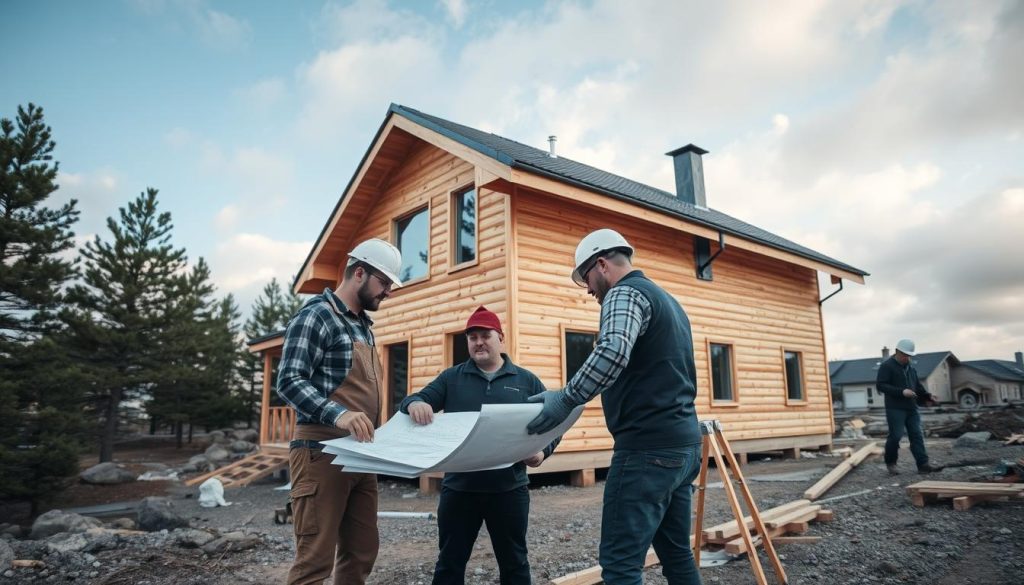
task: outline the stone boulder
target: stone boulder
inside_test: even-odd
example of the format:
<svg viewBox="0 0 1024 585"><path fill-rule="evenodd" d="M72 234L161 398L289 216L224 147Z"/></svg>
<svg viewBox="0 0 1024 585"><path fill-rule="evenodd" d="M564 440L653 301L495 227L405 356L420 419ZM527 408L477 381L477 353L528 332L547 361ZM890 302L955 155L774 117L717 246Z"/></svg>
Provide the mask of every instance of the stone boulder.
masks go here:
<svg viewBox="0 0 1024 585"><path fill-rule="evenodd" d="M978 432L968 432L963 434L958 438L955 441L953 445L955 448L960 447L979 447L989 440L992 435L990 432L984 431Z"/></svg>
<svg viewBox="0 0 1024 585"><path fill-rule="evenodd" d="M232 431L231 436L236 440L245 441L251 443L257 443L259 439L259 432L255 429L240 429Z"/></svg>
<svg viewBox="0 0 1024 585"><path fill-rule="evenodd" d="M225 447L220 444L213 444L203 453L209 461L216 462L221 462L230 458L230 452Z"/></svg>
<svg viewBox="0 0 1024 585"><path fill-rule="evenodd" d="M6 541L0 539L0 571L5 571L12 568L15 557L14 551Z"/></svg>
<svg viewBox="0 0 1024 585"><path fill-rule="evenodd" d="M23 530L21 526L17 524L4 523L0 523L0 537L5 536L9 536L13 538L21 538L23 534Z"/></svg>
<svg viewBox="0 0 1024 585"><path fill-rule="evenodd" d="M112 462L105 462L91 467L80 474L81 480L89 484L104 485L109 485L130 482L135 480L135 474L129 471L119 464Z"/></svg>
<svg viewBox="0 0 1024 585"><path fill-rule="evenodd" d="M173 503L167 497L146 497L140 504L137 517L137 525L139 529L152 532L166 529L171 530L182 527L189 527L189 520L177 513L174 509Z"/></svg>
<svg viewBox="0 0 1024 585"><path fill-rule="evenodd" d="M198 472L203 473L215 470L218 467L213 463L203 454L198 454L190 458L187 464L181 467L180 471L184 473Z"/></svg>
<svg viewBox="0 0 1024 585"><path fill-rule="evenodd" d="M85 533L60 533L51 536L46 539L46 543L48 550L52 553L58 553L79 552L86 548L90 544L90 540Z"/></svg>
<svg viewBox="0 0 1024 585"><path fill-rule="evenodd" d="M39 540L63 532L69 532L73 533L84 532L91 528L97 528L102 526L102 522L97 519L59 510L50 510L37 518L33 524L30 534L30 539Z"/></svg>
<svg viewBox="0 0 1024 585"><path fill-rule="evenodd" d="M216 444L225 441L226 435L224 431L220 430L216 430L209 433L209 437L212 444Z"/></svg>
<svg viewBox="0 0 1024 585"><path fill-rule="evenodd" d="M231 451L235 453L248 453L255 449L256 445L250 442L242 440L236 440L231 443Z"/></svg>
<svg viewBox="0 0 1024 585"><path fill-rule="evenodd" d="M241 532L232 532L223 535L219 538L203 546L202 549L205 553L212 555L227 552L234 552L251 549L258 545L260 541L259 537Z"/></svg>
<svg viewBox="0 0 1024 585"><path fill-rule="evenodd" d="M172 535L178 545L184 548L200 548L218 538L215 534L202 530L190 528L183 529L175 529Z"/></svg>

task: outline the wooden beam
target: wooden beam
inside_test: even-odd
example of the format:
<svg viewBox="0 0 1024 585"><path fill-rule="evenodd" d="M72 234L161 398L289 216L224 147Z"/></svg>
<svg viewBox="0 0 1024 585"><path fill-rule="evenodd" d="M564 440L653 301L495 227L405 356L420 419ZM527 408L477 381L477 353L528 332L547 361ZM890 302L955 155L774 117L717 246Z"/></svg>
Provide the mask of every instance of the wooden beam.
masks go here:
<svg viewBox="0 0 1024 585"><path fill-rule="evenodd" d="M261 405L260 420L259 443L261 446L269 440L269 424L270 388L272 381L272 364L273 356L266 352L264 356Z"/></svg>
<svg viewBox="0 0 1024 585"><path fill-rule="evenodd" d="M511 168L463 144L422 126L400 115L394 115L391 119L395 126L424 141L448 152L486 171L496 179L510 179Z"/></svg>
<svg viewBox="0 0 1024 585"><path fill-rule="evenodd" d="M875 454L876 442L871 442L860 449L850 457L841 462L820 480L803 493L804 498L811 500L817 499L834 485L855 467L865 460L869 456Z"/></svg>

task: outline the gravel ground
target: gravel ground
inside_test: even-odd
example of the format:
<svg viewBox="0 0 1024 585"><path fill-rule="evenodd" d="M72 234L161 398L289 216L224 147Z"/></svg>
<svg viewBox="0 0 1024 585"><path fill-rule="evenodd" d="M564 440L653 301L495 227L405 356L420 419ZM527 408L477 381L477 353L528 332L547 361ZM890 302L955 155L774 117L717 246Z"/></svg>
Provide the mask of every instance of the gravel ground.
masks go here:
<svg viewBox="0 0 1024 585"><path fill-rule="evenodd" d="M823 537L818 543L777 546L790 583L915 583L999 585L1024 583L1024 501L981 504L965 512L956 512L948 501L922 508L912 506L904 487L925 478L914 473L911 455L904 448L901 475L890 478L878 457L870 458L825 494L825 498L871 489L870 493L826 503L836 516L831 523L812 523L807 535ZM256 537L252 548L236 552L205 553L201 549L180 547L178 532L102 537L79 552L52 553L43 541L9 540L17 559L42 559L46 568L16 569L0 574L0 583L192 584L282 583L293 555L291 527L274 525L272 511L286 502L286 492L273 490L279 482L268 481L226 492L230 507L203 509L183 487L172 490L176 509L190 519L192 528L218 533L242 532ZM588 489L565 486L566 477L554 474L533 479L545 483L531 488L532 507L528 538L534 581L538 584L597 564L603 481ZM436 521L420 519L380 519L381 552L370 582L376 584L429 584L436 553ZM754 477L808 471L820 476L841 459L819 455L815 458L754 460L743 470L755 499L762 510L796 499L816 480L753 482ZM1024 446L1005 446L993 440L978 448L953 448L950 440L929 439L929 450L935 462L958 465L926 478L961 482L990 472L999 461L1024 457ZM414 482L384 479L381 483L380 510L431 512L436 509L437 496L418 496ZM495 562L484 530L468 565L467 584L498 584ZM747 583L754 582L746 556L724 565L702 569L704 583ZM732 519L722 489L709 489L706 526ZM645 583L666 584L657 566L645 571ZM761 556L770 583L775 581L766 557ZM718 481L714 469L708 482Z"/></svg>

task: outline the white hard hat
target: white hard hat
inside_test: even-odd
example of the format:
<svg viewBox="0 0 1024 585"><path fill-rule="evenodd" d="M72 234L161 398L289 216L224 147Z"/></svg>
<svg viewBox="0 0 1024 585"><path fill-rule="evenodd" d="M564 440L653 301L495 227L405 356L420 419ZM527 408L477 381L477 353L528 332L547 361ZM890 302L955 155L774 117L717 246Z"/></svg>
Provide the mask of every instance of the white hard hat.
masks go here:
<svg viewBox="0 0 1024 585"><path fill-rule="evenodd" d="M571 274L572 279L579 287L587 286L580 271L588 264L588 260L601 253L616 249L622 249L628 256L632 256L634 249L621 234L614 230L606 228L602 228L592 232L583 238L578 245L575 252L575 266Z"/></svg>
<svg viewBox="0 0 1024 585"><path fill-rule="evenodd" d="M909 356L914 356L916 352L915 351L915 345L913 341L909 339L902 339L897 342L895 349Z"/></svg>
<svg viewBox="0 0 1024 585"><path fill-rule="evenodd" d="M402 262L400 251L393 245L383 240L374 238L361 242L349 253L349 264L359 260L382 272L396 287L403 285L397 274L401 271Z"/></svg>

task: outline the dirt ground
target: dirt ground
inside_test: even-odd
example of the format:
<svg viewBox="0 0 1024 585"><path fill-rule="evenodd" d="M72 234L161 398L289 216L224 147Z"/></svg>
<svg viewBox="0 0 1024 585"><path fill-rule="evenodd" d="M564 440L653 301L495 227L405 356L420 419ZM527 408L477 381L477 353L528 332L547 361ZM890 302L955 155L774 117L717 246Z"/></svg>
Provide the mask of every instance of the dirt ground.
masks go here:
<svg viewBox="0 0 1024 585"><path fill-rule="evenodd" d="M836 516L831 523L812 523L806 535L823 537L818 543L781 545L777 548L791 583L918 583L998 585L1024 583L1024 501L982 504L964 512L956 512L948 501L921 508L912 506L904 487L925 478L916 474L907 448L901 455L902 475L890 477L878 457L867 460L825 494L824 498L871 491L825 504ZM259 536L259 545L249 550L208 555L197 549L180 548L159 532L140 540L126 537L92 551L83 570L79 558L48 555L30 541L11 541L18 559L41 555L47 569L18 569L0 578L0 583L188 584L282 583L293 555L291 527L273 524L273 509L285 505L287 492L275 490L282 481L271 478L247 487L227 490L226 497L232 506L210 509L198 507L195 490L174 482L137 482L113 489L78 485L59 504L89 505L166 492L194 527L222 532L242 531ZM534 584L597 565L603 480L599 472L597 486L586 488L569 488L566 475L533 476L531 514L528 540ZM437 528L434 519L380 519L381 549L370 583L379 584L429 584L436 553ZM754 458L743 470L761 510L800 498L803 491L842 459L817 454L802 459ZM992 440L977 448L954 448L948 439L928 439L928 449L934 461L953 466L926 478L962 482L991 472L1000 461L1024 457L1024 446L1006 446ZM381 479L380 511L435 512L437 496L420 496L414 481ZM468 566L467 584L499 583L495 561L484 529ZM144 471L149 463L183 461L194 453L148 447L118 452L117 459ZM748 558L741 557L724 565L701 569L704 583L754 583ZM731 520L723 489L709 489L705 525ZM792 481L761 481L805 470L815 477ZM645 571L645 583L666 584L657 566ZM761 556L770 582L776 582L766 558ZM713 469L708 482L719 481Z"/></svg>

